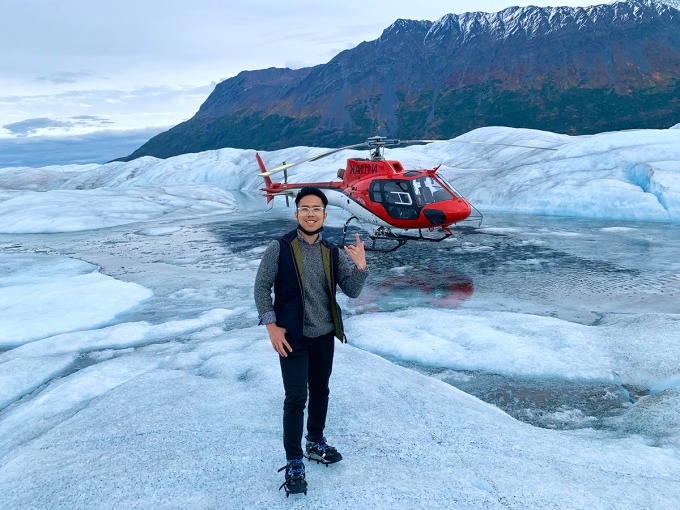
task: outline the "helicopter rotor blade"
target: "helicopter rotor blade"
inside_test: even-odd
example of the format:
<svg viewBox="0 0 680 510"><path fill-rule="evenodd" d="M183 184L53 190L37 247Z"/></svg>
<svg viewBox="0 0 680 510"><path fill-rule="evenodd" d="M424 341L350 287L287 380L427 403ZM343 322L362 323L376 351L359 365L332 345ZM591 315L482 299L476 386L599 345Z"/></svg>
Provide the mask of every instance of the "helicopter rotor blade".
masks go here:
<svg viewBox="0 0 680 510"><path fill-rule="evenodd" d="M399 142L400 146L402 144L425 143L435 143L444 142L448 140L400 140Z"/></svg>
<svg viewBox="0 0 680 510"><path fill-rule="evenodd" d="M361 143L334 149L321 153L312 156L298 161L282 165L260 174L259 175L264 177L301 164L303 163L315 161L330 155L334 154L343 150L350 149L366 145L368 142L361 142Z"/></svg>
<svg viewBox="0 0 680 510"><path fill-rule="evenodd" d="M326 151L292 163L285 163L275 168L259 174L262 177L266 177L304 163L316 161L325 157L344 150L356 148L364 146L380 148L382 147L399 145L421 143L443 143L443 142L506 146L542 150L559 150L554 148L514 144L509 144L497 142L472 141L462 140L433 140L429 139L417 140L409 140L387 139L380 137L373 137L363 142ZM287 183L287 174L285 174L285 179Z"/></svg>
<svg viewBox="0 0 680 510"><path fill-rule="evenodd" d="M557 148L553 148L533 146L514 144L509 144L494 142L470 141L462 141L451 140L451 142L458 143L464 143L484 145L494 145L512 147L516 147L533 149L557 151Z"/></svg>
<svg viewBox="0 0 680 510"><path fill-rule="evenodd" d="M458 140L401 140L399 144L420 143L443 143L441 142L460 143L474 144L485 145L495 145L513 147L527 148L532 149L547 150L551 150L555 151L559 149L553 148L524 145L514 144L510 144L495 142L476 141Z"/></svg>

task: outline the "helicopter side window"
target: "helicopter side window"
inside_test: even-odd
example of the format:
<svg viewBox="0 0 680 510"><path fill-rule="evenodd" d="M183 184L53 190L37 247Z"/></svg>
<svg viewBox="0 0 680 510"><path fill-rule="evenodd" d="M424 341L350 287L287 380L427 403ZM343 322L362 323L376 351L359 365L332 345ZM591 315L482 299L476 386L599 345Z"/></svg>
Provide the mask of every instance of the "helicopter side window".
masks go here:
<svg viewBox="0 0 680 510"><path fill-rule="evenodd" d="M392 180L388 181L383 181L382 196L382 202L389 215L394 218L401 219L415 219L419 216L420 209L414 203L411 188L408 181L397 181Z"/></svg>
<svg viewBox="0 0 680 510"><path fill-rule="evenodd" d="M384 185L384 191L385 201L390 204L410 206L413 202L408 188L408 184L404 181L395 181L393 182L386 182Z"/></svg>

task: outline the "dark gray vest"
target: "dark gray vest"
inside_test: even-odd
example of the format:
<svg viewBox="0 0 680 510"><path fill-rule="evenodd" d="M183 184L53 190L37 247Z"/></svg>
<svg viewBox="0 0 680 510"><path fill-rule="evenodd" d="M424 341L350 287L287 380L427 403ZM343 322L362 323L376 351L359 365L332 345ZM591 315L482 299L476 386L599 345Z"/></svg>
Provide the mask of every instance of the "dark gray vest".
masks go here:
<svg viewBox="0 0 680 510"><path fill-rule="evenodd" d="M303 269L300 242L297 236L297 228L279 239L280 245L277 274L274 285L274 307L277 325L286 329L287 335L293 339L301 339L303 335L304 313L304 273ZM340 341L347 341L344 334L340 307L336 301L337 276L339 269L339 251L337 247L322 239L321 246L323 265L329 291L329 298L334 325L334 334Z"/></svg>

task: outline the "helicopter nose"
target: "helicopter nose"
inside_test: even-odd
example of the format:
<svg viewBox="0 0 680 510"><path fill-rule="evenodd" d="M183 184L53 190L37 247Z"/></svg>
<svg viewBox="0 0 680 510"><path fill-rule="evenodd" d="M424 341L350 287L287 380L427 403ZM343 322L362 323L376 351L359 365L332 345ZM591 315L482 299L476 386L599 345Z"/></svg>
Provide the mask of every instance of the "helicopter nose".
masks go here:
<svg viewBox="0 0 680 510"><path fill-rule="evenodd" d="M428 208L424 209L423 213L426 219L436 226L443 225L448 225L462 220L468 217L471 213L471 207L467 201L461 198L454 201L450 201L445 204L440 203L435 205L439 207Z"/></svg>

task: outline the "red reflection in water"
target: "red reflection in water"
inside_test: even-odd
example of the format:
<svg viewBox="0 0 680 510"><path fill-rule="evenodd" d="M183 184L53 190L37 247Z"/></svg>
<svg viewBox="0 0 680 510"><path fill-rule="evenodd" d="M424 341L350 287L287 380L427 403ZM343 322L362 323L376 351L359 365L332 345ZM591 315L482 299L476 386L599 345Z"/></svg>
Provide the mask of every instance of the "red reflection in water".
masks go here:
<svg viewBox="0 0 680 510"><path fill-rule="evenodd" d="M406 276L398 276L393 279L368 285L357 299L351 300L358 314L371 312L386 311L404 307L404 301L408 300L408 306L431 306L452 309L457 307L471 296L474 291L474 286L471 280L454 276L426 279L422 277Z"/></svg>

